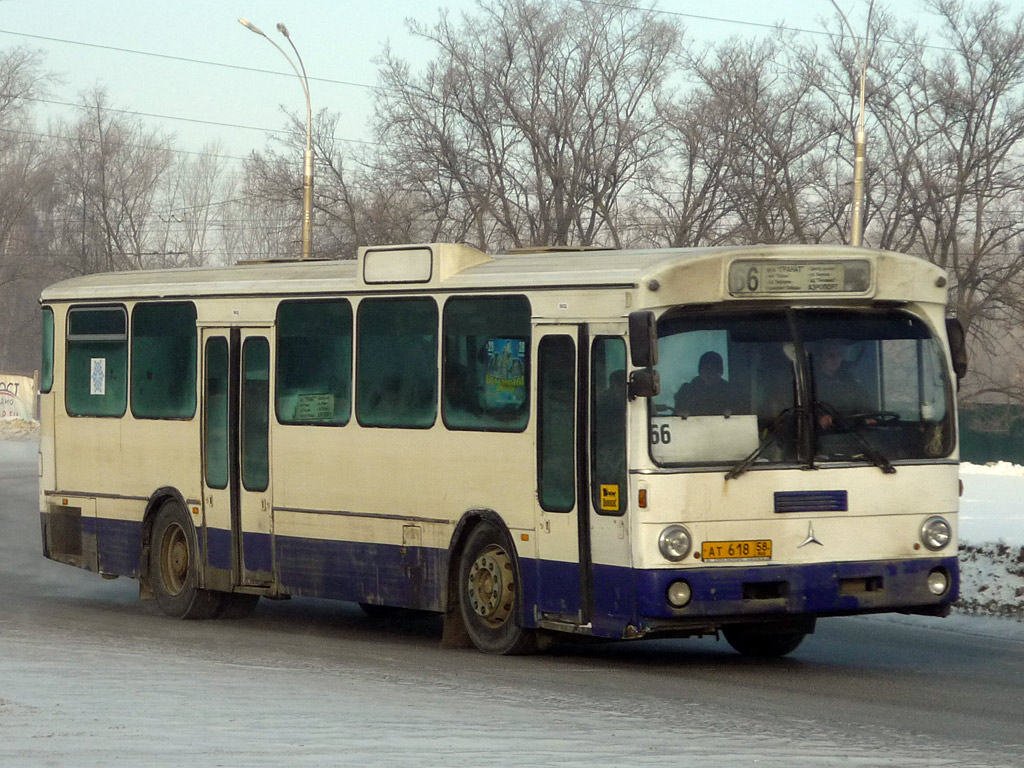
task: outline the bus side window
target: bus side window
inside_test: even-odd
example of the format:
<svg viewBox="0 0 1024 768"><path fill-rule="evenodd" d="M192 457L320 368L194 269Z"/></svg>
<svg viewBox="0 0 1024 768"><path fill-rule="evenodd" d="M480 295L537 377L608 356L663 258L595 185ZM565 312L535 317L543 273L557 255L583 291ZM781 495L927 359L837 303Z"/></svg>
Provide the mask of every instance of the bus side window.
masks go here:
<svg viewBox="0 0 1024 768"><path fill-rule="evenodd" d="M196 413L197 329L195 304L187 303L139 303L132 310L131 369L131 407L133 415L138 418L192 418Z"/></svg>
<svg viewBox="0 0 1024 768"><path fill-rule="evenodd" d="M127 370L128 356L127 319L125 310L122 306L111 307L83 307L70 309L68 317L66 379L65 389L67 410L70 415L83 416L123 416L127 403Z"/></svg>
<svg viewBox="0 0 1024 768"><path fill-rule="evenodd" d="M42 312L43 325L42 330L42 353L41 357L42 367L40 383L40 393L49 393L53 385L54 364L54 321L53 310L49 307L43 307Z"/></svg>
<svg viewBox="0 0 1024 768"><path fill-rule="evenodd" d="M277 362L276 411L280 423L343 425L349 421L351 406L352 314L350 303L345 300L283 301L278 310L277 329Z"/></svg>
<svg viewBox="0 0 1024 768"><path fill-rule="evenodd" d="M436 420L438 367L437 362L438 307L432 298L364 299L358 307L357 332L356 416L362 426L424 428L432 426Z"/></svg>
<svg viewBox="0 0 1024 768"><path fill-rule="evenodd" d="M529 415L528 389L530 332L530 304L524 296L506 297L478 297L449 299L444 308L444 346L443 419L448 429L467 430L520 431L526 428Z"/></svg>

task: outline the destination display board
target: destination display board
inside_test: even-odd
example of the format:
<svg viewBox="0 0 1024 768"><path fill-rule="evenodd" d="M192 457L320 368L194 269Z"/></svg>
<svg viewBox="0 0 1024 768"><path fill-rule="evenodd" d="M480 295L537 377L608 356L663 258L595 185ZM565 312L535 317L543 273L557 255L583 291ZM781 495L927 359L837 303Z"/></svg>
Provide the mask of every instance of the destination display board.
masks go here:
<svg viewBox="0 0 1024 768"><path fill-rule="evenodd" d="M871 283L871 271L870 262L862 259L852 260L807 260L795 261L742 259L731 263L729 267L729 291L731 295L748 297L784 294L861 293L869 290Z"/></svg>

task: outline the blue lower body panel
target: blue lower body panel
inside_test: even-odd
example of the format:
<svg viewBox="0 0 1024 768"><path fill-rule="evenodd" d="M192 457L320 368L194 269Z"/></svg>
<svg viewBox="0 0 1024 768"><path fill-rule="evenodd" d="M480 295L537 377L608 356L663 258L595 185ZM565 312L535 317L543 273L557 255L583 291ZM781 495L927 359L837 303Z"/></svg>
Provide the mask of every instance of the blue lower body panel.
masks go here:
<svg viewBox="0 0 1024 768"><path fill-rule="evenodd" d="M276 554L281 591L291 594L408 607L417 609L439 611L443 610L442 597L448 552L431 548L283 537L276 537Z"/></svg>
<svg viewBox="0 0 1024 768"><path fill-rule="evenodd" d="M644 570L595 564L587 578L591 594L584 594L579 564L523 559L520 563L524 626L543 626L545 617L569 622L582 613L594 636L623 637L662 633L686 634L707 631L737 622L785 620L882 612L945 613L959 595L959 571L957 557L827 563L796 565L752 565ZM273 592L443 611L448 569L448 551L440 549L277 536L272 541L272 559L259 563L273 569ZM108 574L139 576L141 552L141 523L86 517L75 527L46 534L50 516L43 514L44 550L49 557ZM204 539L210 568L231 568L231 532L209 528ZM686 580L693 597L684 608L675 608L666 599L670 583ZM938 569L946 574L950 587L938 597L928 589L929 575ZM67 544L65 555L47 548L47 538ZM270 537L252 545L255 551L271 553ZM70 543L71 529L78 539Z"/></svg>
<svg viewBox="0 0 1024 768"><path fill-rule="evenodd" d="M142 543L141 526L140 522L102 518L92 518L95 521L100 572L135 577L139 576Z"/></svg>

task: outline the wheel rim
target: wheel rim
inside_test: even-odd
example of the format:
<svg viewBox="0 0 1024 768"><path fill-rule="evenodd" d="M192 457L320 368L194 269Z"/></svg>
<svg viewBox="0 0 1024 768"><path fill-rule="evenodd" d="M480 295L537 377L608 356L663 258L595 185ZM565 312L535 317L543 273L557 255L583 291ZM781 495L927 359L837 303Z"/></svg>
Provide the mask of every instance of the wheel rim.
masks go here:
<svg viewBox="0 0 1024 768"><path fill-rule="evenodd" d="M479 554L470 568L466 585L469 603L473 610L488 626L495 627L502 626L511 614L515 599L514 572L511 557L498 545L490 545Z"/></svg>
<svg viewBox="0 0 1024 768"><path fill-rule="evenodd" d="M188 575L190 563L190 557L188 543L185 532L181 526L174 523L165 530L161 542L160 556L161 576L165 587L170 594L177 595L183 591Z"/></svg>

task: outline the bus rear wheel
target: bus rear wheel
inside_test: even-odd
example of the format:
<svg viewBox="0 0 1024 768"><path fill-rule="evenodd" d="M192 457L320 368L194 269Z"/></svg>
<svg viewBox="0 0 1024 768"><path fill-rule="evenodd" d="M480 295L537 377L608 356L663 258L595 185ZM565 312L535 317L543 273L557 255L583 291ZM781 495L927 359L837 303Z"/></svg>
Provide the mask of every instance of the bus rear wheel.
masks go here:
<svg viewBox="0 0 1024 768"><path fill-rule="evenodd" d="M733 649L745 656L759 658L780 658L794 651L802 642L806 636L807 632L769 625L747 624L740 624L726 627L722 630L726 640Z"/></svg>
<svg viewBox="0 0 1024 768"><path fill-rule="evenodd" d="M199 562L190 519L180 503L170 500L163 503L155 517L149 551L149 572L152 590L158 606L168 616L185 619L208 619L216 616L221 607L221 594L197 587Z"/></svg>
<svg viewBox="0 0 1024 768"><path fill-rule="evenodd" d="M537 649L535 631L520 626L521 600L514 549L502 531L492 523L484 521L478 524L469 534L460 558L458 580L458 591L460 610L470 639L479 650L494 654L509 655L529 653Z"/></svg>

